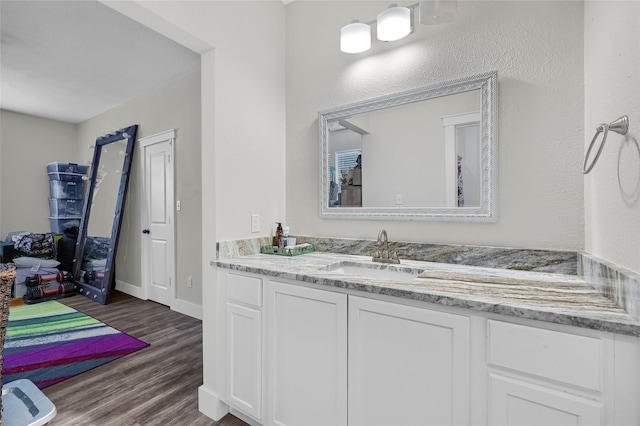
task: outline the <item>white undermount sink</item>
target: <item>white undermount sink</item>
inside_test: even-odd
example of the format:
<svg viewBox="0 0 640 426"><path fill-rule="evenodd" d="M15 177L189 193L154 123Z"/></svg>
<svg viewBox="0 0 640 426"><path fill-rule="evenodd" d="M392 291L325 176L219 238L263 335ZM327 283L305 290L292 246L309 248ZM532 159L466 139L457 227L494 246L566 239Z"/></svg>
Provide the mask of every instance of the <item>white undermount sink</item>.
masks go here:
<svg viewBox="0 0 640 426"><path fill-rule="evenodd" d="M408 282L412 281L423 271L405 268L401 269L397 269L397 267L381 264L380 269L374 268L368 264L360 264L355 263L351 264L339 264L329 268L328 272L335 274L362 277L374 279L378 280Z"/></svg>

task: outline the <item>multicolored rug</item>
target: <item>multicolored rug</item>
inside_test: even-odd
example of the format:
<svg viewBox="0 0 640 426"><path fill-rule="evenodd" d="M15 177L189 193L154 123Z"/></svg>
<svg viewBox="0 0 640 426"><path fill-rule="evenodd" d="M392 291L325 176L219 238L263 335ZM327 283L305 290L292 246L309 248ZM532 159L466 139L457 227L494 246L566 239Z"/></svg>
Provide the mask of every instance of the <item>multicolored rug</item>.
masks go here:
<svg viewBox="0 0 640 426"><path fill-rule="evenodd" d="M4 347L4 363L2 371L2 379L4 383L23 378L31 380L41 389L72 377L148 346L148 344L115 329L95 319L56 301L51 301L30 305L24 304L21 299L12 299Z"/></svg>

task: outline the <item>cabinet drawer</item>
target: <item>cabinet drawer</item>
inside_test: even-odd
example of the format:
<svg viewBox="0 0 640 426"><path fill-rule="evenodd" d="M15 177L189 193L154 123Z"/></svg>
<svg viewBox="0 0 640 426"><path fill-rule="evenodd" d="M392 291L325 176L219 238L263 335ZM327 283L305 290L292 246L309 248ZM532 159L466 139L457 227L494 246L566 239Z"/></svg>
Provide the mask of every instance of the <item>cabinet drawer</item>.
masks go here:
<svg viewBox="0 0 640 426"><path fill-rule="evenodd" d="M602 425L604 417L604 407L602 403L596 401L578 397L567 393L492 374L490 378L491 388L491 399L489 424L494 425Z"/></svg>
<svg viewBox="0 0 640 426"><path fill-rule="evenodd" d="M229 272L227 276L227 286L226 291L227 299L243 303L247 305L258 307L262 307L262 278L237 274Z"/></svg>
<svg viewBox="0 0 640 426"><path fill-rule="evenodd" d="M584 388L593 391L602 391L602 381L604 365L603 354L603 343L600 339L571 334L515 324L488 320L488 360L489 364Z"/></svg>

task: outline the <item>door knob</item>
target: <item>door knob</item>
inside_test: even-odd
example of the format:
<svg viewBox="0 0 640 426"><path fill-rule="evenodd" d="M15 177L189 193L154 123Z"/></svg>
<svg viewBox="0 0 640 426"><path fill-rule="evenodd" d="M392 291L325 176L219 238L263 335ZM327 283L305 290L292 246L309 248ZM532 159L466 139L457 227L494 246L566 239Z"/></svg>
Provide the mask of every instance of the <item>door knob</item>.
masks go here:
<svg viewBox="0 0 640 426"><path fill-rule="evenodd" d="M142 232L144 234L150 234L150 230L148 229L143 229Z"/></svg>

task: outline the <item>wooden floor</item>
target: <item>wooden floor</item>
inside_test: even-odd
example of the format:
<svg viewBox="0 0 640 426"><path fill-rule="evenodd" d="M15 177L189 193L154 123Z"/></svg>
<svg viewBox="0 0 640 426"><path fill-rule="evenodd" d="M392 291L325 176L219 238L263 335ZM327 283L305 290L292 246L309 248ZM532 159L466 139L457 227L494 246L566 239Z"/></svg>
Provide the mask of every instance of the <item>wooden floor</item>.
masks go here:
<svg viewBox="0 0 640 426"><path fill-rule="evenodd" d="M229 414L217 423L198 411L198 388L202 383L202 326L200 321L175 312L160 304L135 298L114 290L107 305L103 306L80 295L60 300L63 303L150 344L147 348L42 390L55 405L58 413L49 425L116 426L139 425L184 425L193 426L202 425L243 426L247 424Z"/></svg>

